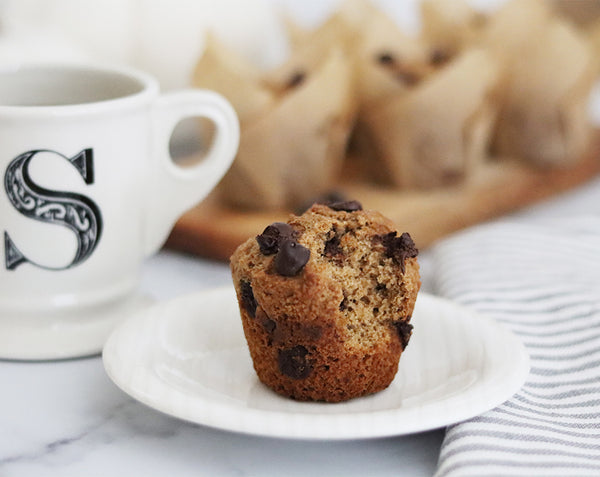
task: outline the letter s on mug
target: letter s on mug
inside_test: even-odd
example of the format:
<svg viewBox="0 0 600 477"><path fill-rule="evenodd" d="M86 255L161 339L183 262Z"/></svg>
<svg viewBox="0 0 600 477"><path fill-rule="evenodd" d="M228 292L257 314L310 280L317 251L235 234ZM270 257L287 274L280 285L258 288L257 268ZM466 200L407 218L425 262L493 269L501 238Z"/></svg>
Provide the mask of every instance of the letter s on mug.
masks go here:
<svg viewBox="0 0 600 477"><path fill-rule="evenodd" d="M98 244L102 234L102 215L96 203L86 196L77 193L57 191L44 188L36 184L30 177L29 166L35 155L41 152L55 154L72 164L87 184L94 184L93 149L87 148L70 158L55 151L45 150L32 150L19 155L7 167L4 178L5 191L11 203L16 210L27 218L66 227L73 231L77 240L77 251L72 261L64 267L50 267L34 262L22 254L5 229L4 233L5 267L9 270L15 270L19 265L28 262L38 267L50 270L64 270L75 266L88 259Z"/></svg>

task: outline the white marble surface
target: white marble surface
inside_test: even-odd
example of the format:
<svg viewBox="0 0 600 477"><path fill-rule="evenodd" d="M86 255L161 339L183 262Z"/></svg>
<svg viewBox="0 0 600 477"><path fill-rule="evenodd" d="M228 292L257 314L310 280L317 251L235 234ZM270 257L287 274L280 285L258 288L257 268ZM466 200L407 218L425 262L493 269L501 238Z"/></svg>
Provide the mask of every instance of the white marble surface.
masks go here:
<svg viewBox="0 0 600 477"><path fill-rule="evenodd" d="M33 363L0 361L0 475L4 477L85 476L243 476L390 476L395 475L428 476L433 474L443 434L441 430L403 437L345 442L313 442L269 439L233 434L187 423L161 414L135 401L119 390L106 376L99 356L79 360ZM204 288L229 283L230 277L227 265L163 251L147 263L140 288L160 301ZM575 191L514 215L517 220L548 219L555 220L575 214L600 214L600 179ZM422 257L423 273L426 285L434 272L426 253Z"/></svg>

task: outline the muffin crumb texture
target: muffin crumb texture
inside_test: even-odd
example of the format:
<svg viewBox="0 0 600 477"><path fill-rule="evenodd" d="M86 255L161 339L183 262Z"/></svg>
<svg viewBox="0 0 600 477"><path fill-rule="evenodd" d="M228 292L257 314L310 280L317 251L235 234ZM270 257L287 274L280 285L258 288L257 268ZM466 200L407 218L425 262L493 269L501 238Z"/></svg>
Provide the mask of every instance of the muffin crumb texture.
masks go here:
<svg viewBox="0 0 600 477"><path fill-rule="evenodd" d="M245 335L255 370L260 380L277 393L294 399L338 402L380 391L389 385L397 372L399 359L412 334L411 317L420 284L416 247L407 233L399 234L391 221L375 211L365 211L356 200L324 205L316 204L300 216L291 216L287 223L277 222L268 226L262 234L241 244L231 257L231 267Z"/></svg>

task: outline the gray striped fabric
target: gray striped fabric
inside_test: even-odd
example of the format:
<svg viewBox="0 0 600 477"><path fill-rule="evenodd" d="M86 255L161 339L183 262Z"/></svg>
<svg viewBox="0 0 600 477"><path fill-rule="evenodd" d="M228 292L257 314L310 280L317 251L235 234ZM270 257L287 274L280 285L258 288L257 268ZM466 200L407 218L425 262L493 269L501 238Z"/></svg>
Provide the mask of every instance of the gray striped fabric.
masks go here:
<svg viewBox="0 0 600 477"><path fill-rule="evenodd" d="M502 322L521 338L530 353L532 369L524 387L512 398L495 409L470 420L448 428L442 447L436 477L457 476L565 476L569 475L600 476L600 217L588 217L561 222L561 229L549 223L524 224L504 222L472 229L442 242L432 251L436 292Z"/></svg>

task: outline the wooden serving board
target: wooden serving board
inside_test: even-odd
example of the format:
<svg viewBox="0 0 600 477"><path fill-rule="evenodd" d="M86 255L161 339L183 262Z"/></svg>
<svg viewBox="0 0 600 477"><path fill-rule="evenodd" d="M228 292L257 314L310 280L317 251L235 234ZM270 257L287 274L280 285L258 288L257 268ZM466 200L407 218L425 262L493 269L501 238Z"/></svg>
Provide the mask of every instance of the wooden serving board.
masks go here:
<svg viewBox="0 0 600 477"><path fill-rule="evenodd" d="M360 200L365 208L378 210L396 223L400 232L408 231L420 249L424 249L440 238L458 230L521 208L570 189L591 179L600 173L600 132L596 132L588 152L577 164L567 169L540 170L514 161L500 161L488 163L470 177L468 181L457 186L442 188L430 191L401 191L372 184L348 180L342 181L336 189L349 198ZM286 220L291 211L267 212L249 212L232 209L220 203L216 197L211 196L181 217L175 226L166 244L168 248L218 260L228 260L236 247L248 238L261 233L266 226L273 222Z"/></svg>

